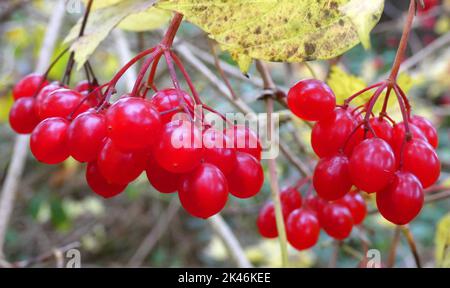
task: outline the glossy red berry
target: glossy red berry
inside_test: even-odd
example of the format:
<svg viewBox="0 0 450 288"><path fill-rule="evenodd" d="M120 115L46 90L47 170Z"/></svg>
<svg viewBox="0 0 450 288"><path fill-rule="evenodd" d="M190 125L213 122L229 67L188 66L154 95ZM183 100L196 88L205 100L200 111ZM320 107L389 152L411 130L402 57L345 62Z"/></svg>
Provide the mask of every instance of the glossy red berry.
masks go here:
<svg viewBox="0 0 450 288"><path fill-rule="evenodd" d="M69 157L69 152L67 146L67 132L69 125L68 121L59 117L53 117L45 120L38 124L31 135L30 144L31 151L35 158L41 162L48 164L57 164L63 161Z"/></svg>
<svg viewBox="0 0 450 288"><path fill-rule="evenodd" d="M360 194L355 192L351 192L346 195L341 199L340 198L337 202L347 207L350 211L352 215L354 224L357 225L363 222L364 219L367 213L367 209L365 200L363 198Z"/></svg>
<svg viewBox="0 0 450 288"><path fill-rule="evenodd" d="M336 155L342 148L355 127L355 122L353 117L350 112L341 108L337 108L332 116L316 123L312 129L311 144L314 151L320 158Z"/></svg>
<svg viewBox="0 0 450 288"><path fill-rule="evenodd" d="M159 165L166 170L173 173L185 173L191 171L199 165L202 160L203 155L202 142L202 136L200 131L193 123L186 121L175 121L167 124L163 127L163 131L158 143L156 143L153 154Z"/></svg>
<svg viewBox="0 0 450 288"><path fill-rule="evenodd" d="M376 135L376 136L384 140L388 144L392 143L393 132L393 128L391 124L384 118L383 118L377 117L379 118L370 118L369 122L374 131ZM375 136L370 132L367 133L367 138L372 138Z"/></svg>
<svg viewBox="0 0 450 288"><path fill-rule="evenodd" d="M43 108L40 107L43 105L44 99L45 99L54 91L63 88L60 84L56 82L52 82L41 89L39 93L37 95L35 99L35 113L40 117L39 111Z"/></svg>
<svg viewBox="0 0 450 288"><path fill-rule="evenodd" d="M172 173L164 169L158 165L156 161L153 157L149 157L149 159L147 163L146 172L147 177L151 185L158 191L162 193L172 193L177 191L179 183L180 174Z"/></svg>
<svg viewBox="0 0 450 288"><path fill-rule="evenodd" d="M413 139L405 144L403 152L403 163L402 170L410 172L416 176L420 181L423 187L423 188L427 188L434 184L438 179L440 175L441 165L438 156L432 146L428 144L429 143L419 139Z"/></svg>
<svg viewBox="0 0 450 288"><path fill-rule="evenodd" d="M302 205L302 198L300 193L295 187L291 187L286 189L285 189L280 192L280 198L282 207L283 215L286 219L292 211L301 207Z"/></svg>
<svg viewBox="0 0 450 288"><path fill-rule="evenodd" d="M192 172L182 176L179 187L179 194L180 201L185 210L195 217L206 219L220 212L226 204L228 197L228 187L226 178L220 170L212 164L204 163L199 166Z"/></svg>
<svg viewBox="0 0 450 288"><path fill-rule="evenodd" d="M164 112L164 115L161 115L161 122L164 124L181 119L174 119L174 117L177 113L184 112L183 104L190 110L194 109L195 103L187 92L171 88L167 89L160 90L152 96L151 101L159 113ZM172 110L179 108L173 112Z"/></svg>
<svg viewBox="0 0 450 288"><path fill-rule="evenodd" d="M304 207L314 211L318 216L320 220L320 214L321 214L323 209L328 203L328 202L321 198L313 195L311 194L306 197L304 203Z"/></svg>
<svg viewBox="0 0 450 288"><path fill-rule="evenodd" d="M94 85L87 80L83 80L83 81L78 82L74 89L76 91L81 92L79 93L86 92L90 92L96 88L98 87L95 85Z"/></svg>
<svg viewBox="0 0 450 288"><path fill-rule="evenodd" d="M332 237L339 240L343 240L349 236L352 230L353 226L353 218L351 213L349 209L345 206L341 204L337 203L328 203L323 209L320 220L320 224L327 234Z"/></svg>
<svg viewBox="0 0 450 288"><path fill-rule="evenodd" d="M396 124L393 129L393 135L391 144L392 148L398 157L399 154L398 154L401 148L404 144L406 140L405 137L405 126L403 122ZM426 141L427 141L426 137L418 127L411 123L409 123L409 128L413 139L420 139Z"/></svg>
<svg viewBox="0 0 450 288"><path fill-rule="evenodd" d="M419 128L422 133L426 138L428 142L433 148L437 148L438 144L438 134L432 123L430 121L423 117L415 115L411 119L411 123L415 125L418 129Z"/></svg>
<svg viewBox="0 0 450 288"><path fill-rule="evenodd" d="M39 118L44 119L51 117L59 117L66 118L70 116L76 117L78 115L86 111L90 108L88 104L82 101L83 97L80 93L69 89L62 88L52 92L44 99L39 107Z"/></svg>
<svg viewBox="0 0 450 288"><path fill-rule="evenodd" d="M249 154L256 158L257 160L261 160L262 147L257 134L255 132L244 125L235 125L235 126L228 128L224 131L225 135L229 137L234 145L234 147L237 151Z"/></svg>
<svg viewBox="0 0 450 288"><path fill-rule="evenodd" d="M154 108L150 101L141 98L133 97L125 97L114 103L106 112L106 122L108 130L108 135L117 147L126 151L133 151L145 149L149 149L155 142L158 138L162 127L158 112Z"/></svg>
<svg viewBox="0 0 450 288"><path fill-rule="evenodd" d="M414 219L419 213L423 205L424 199L424 195L422 186L417 178L413 174L406 172L402 172L398 171L395 175L393 180L390 185L383 190L378 192L376 195L376 201L378 209L383 217L394 224L401 225L405 225Z"/></svg>
<svg viewBox="0 0 450 288"><path fill-rule="evenodd" d="M68 146L71 156L78 161L83 162L90 162L96 160L100 150L102 148L106 135L106 123L104 115L92 109L77 116L71 123L68 130Z"/></svg>
<svg viewBox="0 0 450 288"><path fill-rule="evenodd" d="M115 196L119 194L124 191L127 186L126 184L115 184L107 181L100 172L100 171L96 162L91 162L87 164L86 173L86 180L90 188L97 194L105 198L110 198Z"/></svg>
<svg viewBox="0 0 450 288"><path fill-rule="evenodd" d="M264 180L264 176L262 167L258 160L249 154L245 153L237 152L237 164L235 168L231 173L227 175L230 193L236 197L241 198L247 198L252 197L258 193L262 187Z"/></svg>
<svg viewBox="0 0 450 288"><path fill-rule="evenodd" d="M98 85L94 85L94 83L90 83L88 80L85 80L81 81L76 85L75 90L79 92L84 96L86 96L97 88L98 88ZM91 107L94 107L98 105L100 101L101 97L101 92L99 91L100 92L91 94L86 101Z"/></svg>
<svg viewBox="0 0 450 288"><path fill-rule="evenodd" d="M308 249L315 245L319 239L320 231L320 226L319 221L315 213L307 209L300 208L293 211L289 216L286 223L286 230L287 238L289 242L292 246L298 250L303 250Z"/></svg>
<svg viewBox="0 0 450 288"><path fill-rule="evenodd" d="M110 139L107 139L100 152L97 161L101 173L109 183L122 184L128 184L137 178L143 171L146 165L147 155L136 152L125 152L117 148Z"/></svg>
<svg viewBox="0 0 450 288"><path fill-rule="evenodd" d="M276 224L276 219L275 214L274 205L272 202L268 202L263 206L258 215L257 222L258 232L259 230L260 235L266 238L274 238L278 236L278 232Z"/></svg>
<svg viewBox="0 0 450 288"><path fill-rule="evenodd" d="M9 122L12 129L16 132L20 134L28 134L32 132L35 127L39 124L40 120L37 116L35 112L35 98L31 97L22 97L15 101L15 102L11 108L9 115Z"/></svg>
<svg viewBox="0 0 450 288"><path fill-rule="evenodd" d="M396 163L394 154L390 146L383 140L379 138L372 138L364 141L357 146L356 146L350 159L349 166L350 176L353 184L363 191L370 193L379 191L386 187L394 175Z"/></svg>
<svg viewBox="0 0 450 288"><path fill-rule="evenodd" d="M328 85L321 81L314 79L308 79L300 81L289 90L287 98L288 107L295 115L304 120L311 121L317 121L331 117L336 104L336 99L334 93Z"/></svg>
<svg viewBox="0 0 450 288"><path fill-rule="evenodd" d="M13 98L16 100L23 97L33 97L38 91L41 88L48 84L48 83L45 79L43 82L43 76L38 74L29 74L23 78L14 86L13 91ZM42 87L41 85L42 82Z"/></svg>
<svg viewBox="0 0 450 288"><path fill-rule="evenodd" d="M330 201L336 200L343 197L348 192L352 186L349 171L349 161L347 157L342 155L338 155L330 157L323 158L319 161L315 169L313 179L313 184L316 191L319 196L324 199Z"/></svg>
<svg viewBox="0 0 450 288"><path fill-rule="evenodd" d="M233 147L233 142L232 144L231 139L220 131L210 128L203 132L203 136L204 158L206 162L214 165L217 167L226 175L230 173L233 170L237 163L236 158L236 151Z"/></svg>

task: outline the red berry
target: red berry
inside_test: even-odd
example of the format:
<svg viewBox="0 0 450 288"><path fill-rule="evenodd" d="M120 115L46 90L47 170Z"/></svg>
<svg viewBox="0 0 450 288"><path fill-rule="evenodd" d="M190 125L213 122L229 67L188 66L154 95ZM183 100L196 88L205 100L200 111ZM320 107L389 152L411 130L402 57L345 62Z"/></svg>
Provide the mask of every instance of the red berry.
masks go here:
<svg viewBox="0 0 450 288"><path fill-rule="evenodd" d="M394 126L393 131L393 135L391 144L392 148L396 154L397 155L401 148L404 144L406 140L405 137L405 126L403 122L401 122ZM426 137L425 136L418 127L411 123L409 123L409 128L413 139L420 139L426 141L427 141Z"/></svg>
<svg viewBox="0 0 450 288"><path fill-rule="evenodd" d="M230 193L236 197L241 198L247 198L252 197L257 194L260 190L263 184L264 180L264 176L262 167L258 160L249 154L245 153L237 152L237 164L235 168L231 173L227 175Z"/></svg>
<svg viewBox="0 0 450 288"><path fill-rule="evenodd" d="M367 210L366 203L361 195L358 193L352 192L354 193L349 193L342 198L337 201L338 203L343 205L347 207L350 211L352 215L354 224L357 225L361 223L364 219L367 213Z"/></svg>
<svg viewBox="0 0 450 288"><path fill-rule="evenodd" d="M330 201L336 200L343 197L348 192L352 186L349 171L349 161L347 157L339 155L331 157L322 158L317 165L314 172L313 181L314 188L319 196L324 199Z"/></svg>
<svg viewBox="0 0 450 288"><path fill-rule="evenodd" d="M87 164L86 173L86 180L90 188L97 194L105 198L110 198L115 196L119 194L124 191L127 185L125 184L116 184L108 182L103 176L100 171L96 162L91 162Z"/></svg>
<svg viewBox="0 0 450 288"><path fill-rule="evenodd" d="M354 185L366 192L370 193L379 191L386 187L393 177L395 169L395 156L390 146L383 140L379 138L371 138L373 139L368 139L359 144L354 150L349 163L349 168L351 179Z"/></svg>
<svg viewBox="0 0 450 288"><path fill-rule="evenodd" d="M236 165L236 150L232 148L233 146L230 138L221 132L212 128L211 128L203 132L203 137L204 157L206 162L212 164L216 166L226 175L230 173Z"/></svg>
<svg viewBox="0 0 450 288"><path fill-rule="evenodd" d="M35 98L31 97L23 97L16 100L11 109L9 115L9 122L11 126L14 131L20 134L28 134L32 132L35 127L39 124L40 120L35 113Z"/></svg>
<svg viewBox="0 0 450 288"><path fill-rule="evenodd" d="M312 147L315 153L321 158L336 155L343 147L349 136L352 132L355 126L355 122L353 117L350 112L341 108L337 108L334 115L315 124L312 130L311 141Z"/></svg>
<svg viewBox="0 0 450 288"><path fill-rule="evenodd" d="M43 87L49 83L45 79L43 82L43 76L38 74L29 74L23 78L14 86L13 91L13 96L14 100L16 100L23 97L33 97L38 91L38 89ZM42 86L40 86L41 84L42 82Z"/></svg>
<svg viewBox="0 0 450 288"><path fill-rule="evenodd" d="M193 170L200 164L203 155L201 131L192 123L187 121L175 121L167 124L163 127L163 131L159 141L156 145L154 151L154 156L161 167L170 172L175 173L185 173Z"/></svg>
<svg viewBox="0 0 450 288"><path fill-rule="evenodd" d="M53 117L45 120L38 124L31 135L30 144L31 151L38 161L48 164L56 164L63 161L69 157L69 152L67 146L67 133L69 122L63 118L57 117Z"/></svg>
<svg viewBox="0 0 450 288"><path fill-rule="evenodd" d="M308 249L315 245L319 239L320 231L320 226L319 221L315 213L309 210L305 209L295 209L289 216L286 225L286 230L287 238L289 242L292 246L298 250L303 250Z"/></svg>
<svg viewBox="0 0 450 288"><path fill-rule="evenodd" d="M258 136L255 132L248 128L244 125L235 125L234 127L228 128L224 130L225 135L229 137L234 145L234 147L237 151L249 154L256 158L257 160L261 160L261 156L262 148Z"/></svg>
<svg viewBox="0 0 450 288"><path fill-rule="evenodd" d="M83 80L78 83L74 89L76 91L81 92L79 93L86 92L90 92L94 90L94 89L98 87L99 86L94 85L87 80Z"/></svg>
<svg viewBox="0 0 450 288"><path fill-rule="evenodd" d="M415 115L411 119L411 123L415 125L416 127L420 129L420 130L426 138L428 142L432 147L437 148L438 144L438 135L436 130L431 122L423 117Z"/></svg>
<svg viewBox="0 0 450 288"><path fill-rule="evenodd" d="M172 118L179 112L184 112L183 108L183 104L187 105L187 109L194 109L195 103L187 92L171 88L167 89L160 90L155 94L153 96L151 100L152 103L159 112L166 112L165 114L161 116L161 123L165 124L175 120L181 120ZM167 112L173 110L179 108L179 111Z"/></svg>
<svg viewBox="0 0 450 288"><path fill-rule="evenodd" d="M193 216L205 219L218 213L223 209L226 204L228 197L228 187L226 178L218 168L210 164L204 163L188 174L182 176L179 187L179 196L182 206Z"/></svg>
<svg viewBox="0 0 450 288"><path fill-rule="evenodd" d="M75 159L81 162L87 162L94 161L97 157L106 137L106 123L104 115L93 110L90 110L77 116L71 123L68 130L68 146L71 156Z"/></svg>
<svg viewBox="0 0 450 288"><path fill-rule="evenodd" d="M407 224L415 218L419 213L423 205L424 199L424 195L422 186L417 178L413 174L406 172L400 172L400 171L395 174L394 179L388 187L376 194L376 201L378 209L383 217L394 224L401 225Z"/></svg>
<svg viewBox="0 0 450 288"><path fill-rule="evenodd" d="M63 88L54 91L49 94L46 98L44 98L40 106L39 115L40 119L45 119L51 117L59 117L66 118L72 115L74 117L86 111L90 108L85 102L81 103L83 96L78 92L68 89Z"/></svg>
<svg viewBox="0 0 450 288"><path fill-rule="evenodd" d="M274 238L278 236L278 230L277 230L275 214L274 205L272 202L267 202L262 208L259 213L257 220L257 224L258 230L261 235L262 236L266 238Z"/></svg>
<svg viewBox="0 0 450 288"><path fill-rule="evenodd" d="M289 91L287 98L288 107L295 115L304 120L311 121L316 121L331 117L336 104L336 99L334 93L328 85L321 81L314 79L307 79L299 82L292 87Z"/></svg>
<svg viewBox="0 0 450 288"><path fill-rule="evenodd" d="M153 157L149 157L147 164L146 173L148 179L151 185L158 191L162 193L172 193L177 191L179 183L180 174L172 173L164 169L158 165L156 161Z"/></svg>
<svg viewBox="0 0 450 288"><path fill-rule="evenodd" d="M280 198L283 212L283 216L284 216L286 220L287 218L292 211L301 207L302 205L302 198L300 193L296 188L292 187L290 188L284 189L280 194Z"/></svg>
<svg viewBox="0 0 450 288"><path fill-rule="evenodd" d="M43 105L44 99L45 99L54 91L62 88L62 87L59 83L55 82L53 82L43 87L37 95L35 101L35 111L36 115L40 115L41 106Z"/></svg>
<svg viewBox="0 0 450 288"><path fill-rule="evenodd" d="M314 211L318 216L320 220L320 214L322 213L323 209L328 203L328 202L321 198L313 195L311 194L306 197L304 207Z"/></svg>
<svg viewBox="0 0 450 288"><path fill-rule="evenodd" d="M337 203L328 203L323 209L321 214L320 223L322 227L328 235L336 239L341 240L347 238L350 234L352 230L353 226L353 218L351 213L349 209L345 206L341 204Z"/></svg>
<svg viewBox="0 0 450 288"><path fill-rule="evenodd" d="M79 92L84 96L86 96L97 88L98 88L98 85L95 85L87 80L82 80L84 81L81 81L76 85L75 90ZM91 107L97 106L99 104L101 97L101 92L97 92L99 93L94 93L90 96L88 98L86 101Z"/></svg>
<svg viewBox="0 0 450 288"><path fill-rule="evenodd" d="M158 113L150 101L141 98L133 97L125 97L114 103L106 112L106 120L108 131L108 135L117 147L126 151L132 151L150 148L158 137L161 131L161 122Z"/></svg>
<svg viewBox="0 0 450 288"><path fill-rule="evenodd" d="M371 118L369 121L377 137L381 138L389 144L392 143L393 132L393 128L392 126L386 119L378 117L379 118ZM371 138L375 137L369 131L367 134L367 138Z"/></svg>
<svg viewBox="0 0 450 288"><path fill-rule="evenodd" d="M110 139L107 139L100 152L97 161L101 173L108 182L118 184L127 184L137 178L143 171L145 169L147 156L136 152L125 152L117 148Z"/></svg>
<svg viewBox="0 0 450 288"><path fill-rule="evenodd" d="M418 139L413 139L405 144L403 152L403 170L411 173L415 175L420 181L423 187L423 188L427 188L434 184L438 179L440 175L440 162L438 157L433 147L426 142L422 140Z"/></svg>

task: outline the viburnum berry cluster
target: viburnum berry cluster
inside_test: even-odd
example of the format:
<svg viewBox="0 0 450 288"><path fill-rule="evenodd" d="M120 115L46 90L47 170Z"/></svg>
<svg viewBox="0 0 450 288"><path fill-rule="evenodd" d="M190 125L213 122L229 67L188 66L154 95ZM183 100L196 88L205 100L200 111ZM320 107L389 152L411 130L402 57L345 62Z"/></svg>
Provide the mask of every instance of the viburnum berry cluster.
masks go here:
<svg viewBox="0 0 450 288"><path fill-rule="evenodd" d="M329 202L319 197L312 195L312 186L309 187L307 194L306 199L302 199L299 189L310 180L306 178L301 180L297 186L287 188L280 192L280 197L282 209L283 219L286 224L286 234L288 242L297 250L304 250L312 247L318 242L321 228L330 236L338 240L343 240L349 236L354 226L362 223L367 213L366 203L357 190L353 190L337 201ZM274 238L278 236L274 205L273 202L268 202L260 210L257 220L257 225L260 235L266 238Z"/></svg>
<svg viewBox="0 0 450 288"><path fill-rule="evenodd" d="M411 107L405 94L397 84L389 82L378 83L359 92L345 100L344 105L336 105L335 95L326 84L317 80L302 80L290 89L288 96L288 104L292 112L303 120L317 121L312 128L311 141L313 150L320 159L314 171L313 183L318 196L327 201L336 201L346 196L353 186L368 193L376 193L377 205L380 212L387 220L399 225L407 224L417 216L423 206L424 196L423 189L431 186L438 180L440 173L440 162L435 150L438 144L437 131L427 119L411 113ZM386 110L389 97L392 89L397 96L403 116L403 121L397 124L388 114ZM358 107L350 107L351 100L372 89L377 90L367 103ZM386 91L382 110L378 116L374 115L373 108L378 99L382 96L385 89Z"/></svg>
<svg viewBox="0 0 450 288"><path fill-rule="evenodd" d="M16 101L11 111L10 118L11 127L18 133L31 133L30 148L36 159L46 164L58 164L70 157L86 164L86 181L94 192L106 198L118 195L144 171L153 187L161 193L172 193L177 191L182 206L193 216L207 218L221 211L227 203L229 193L238 198L248 198L257 194L261 189L264 179L263 170L260 162L262 149L257 134L244 125L229 125L224 129L215 128L205 120L202 110L205 109L224 117L202 102L190 78L177 55L171 49L171 45L182 18L178 13L174 18L166 35L160 44L142 52L132 59L119 71L112 80L103 85L90 81L82 81L73 90L59 83L48 83L45 76L28 75L16 84L13 94ZM125 72L142 58L144 62L132 91L123 95L115 102L111 104L111 97L115 92L115 86ZM159 60L163 57L166 61L174 87L159 90L153 82ZM181 89L176 75L175 66L179 68L192 92L192 96Z"/></svg>

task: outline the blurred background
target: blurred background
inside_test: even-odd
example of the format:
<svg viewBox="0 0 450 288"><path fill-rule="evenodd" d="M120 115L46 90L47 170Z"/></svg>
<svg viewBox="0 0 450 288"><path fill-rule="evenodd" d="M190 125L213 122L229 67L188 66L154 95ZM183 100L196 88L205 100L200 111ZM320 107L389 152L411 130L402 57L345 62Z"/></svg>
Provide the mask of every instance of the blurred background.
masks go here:
<svg viewBox="0 0 450 288"><path fill-rule="evenodd" d="M25 169L19 183L8 228L5 235L4 259L11 263L26 260L29 266L50 267L61 265L61 257L51 251L77 246L81 254L82 267L148 266L153 267L227 267L235 265L222 241L209 222L191 217L180 206L176 196L159 194L150 186L144 174L127 188L126 192L112 199L105 200L91 192L84 180L84 166L69 159L61 165L53 166L40 164L28 153ZM400 84L407 90L415 112L429 118L438 128L440 139L438 153L443 164L441 179L436 190L443 191L450 190L450 148L449 144L450 104L450 0L433 1L433 8L420 11L416 19ZM64 37L81 16L83 10L74 9L80 4L69 0L63 12L56 10L56 0L12 0L0 2L0 185L3 184L13 151L16 135L8 125L8 115L12 102L11 89L18 80L35 69L49 19L56 13L65 13L53 56L58 55L67 45L63 43ZM309 63L319 78L326 79L341 100L383 77L390 69L401 34L407 1L386 1L385 13L372 33L372 50L365 50L359 45L337 59ZM378 249L383 263L387 262L396 228L382 219L377 212L368 215L361 227L354 228L351 237L341 243L337 243L322 232L319 244L309 251L301 252L290 250L290 263L296 267L358 267L364 260L366 249ZM270 197L270 189L267 182L258 196L248 200L230 199L222 215L241 244L248 259L257 267L280 267L279 245L277 240L264 240L258 233L255 222L259 209ZM450 201L446 198L425 205L419 217L410 224L424 267L450 266ZM135 54L159 42L164 27L152 31L140 32L117 29L105 40L90 59L95 72L101 83L109 81L121 66ZM250 81L242 76L228 54L216 51L227 72L234 75L230 80L232 87L257 111L263 111L264 105L256 100L261 93L261 85L254 67L249 73ZM210 42L202 31L189 23L184 23L178 35L180 43L188 47L219 77L211 52ZM304 123L296 122L281 126L281 134L296 154L307 162L315 162L309 141L310 129ZM205 77L186 62L186 66L203 99L222 113L235 110ZM269 66L278 85L285 88L304 78L312 76L304 64L288 64L276 63ZM302 177L284 157L280 156L278 163L280 184L283 188L293 185ZM405 239L401 237L394 267L415 267L414 260ZM48 75L53 80L61 80L68 59L65 55ZM170 86L170 80L163 65L157 75L158 87ZM73 84L85 79L82 70L73 74ZM375 210L374 199L367 197L369 211ZM118 84L121 93L128 89L125 79ZM133 71L126 76L133 77Z"/></svg>

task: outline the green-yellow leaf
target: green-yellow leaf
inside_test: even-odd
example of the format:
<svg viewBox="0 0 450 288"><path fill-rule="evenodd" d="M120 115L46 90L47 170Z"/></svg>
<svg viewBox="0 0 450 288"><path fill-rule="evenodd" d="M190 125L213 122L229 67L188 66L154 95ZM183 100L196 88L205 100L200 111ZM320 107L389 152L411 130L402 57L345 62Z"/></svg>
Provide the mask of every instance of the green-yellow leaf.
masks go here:
<svg viewBox="0 0 450 288"><path fill-rule="evenodd" d="M435 238L435 255L436 267L446 268L450 268L450 214L446 214L438 223Z"/></svg>
<svg viewBox="0 0 450 288"><path fill-rule="evenodd" d="M92 11L83 37L77 38L81 25L81 20L72 28L65 40L65 42L69 42L74 41L71 46L71 50L75 52L75 59L77 63L77 68L80 69L102 41L107 37L111 30L127 17L131 15L139 13L148 9L153 6L156 0L135 0L133 1L122 1L106 7Z"/></svg>
<svg viewBox="0 0 450 288"><path fill-rule="evenodd" d="M307 61L317 59L329 59L341 54L361 42L367 47L369 46L369 33L379 20L383 10L384 0L305 0L299 1L281 0L162 0L158 2L157 7L176 11L185 15L186 19L202 28L226 50L230 52L244 72L249 68L249 58L271 61L296 62Z"/></svg>
<svg viewBox="0 0 450 288"><path fill-rule="evenodd" d="M134 31L138 32L141 31L145 31L157 29L169 22L173 14L169 11L160 9L152 7L145 11L134 14L127 17L120 23L118 27L125 30Z"/></svg>
<svg viewBox="0 0 450 288"><path fill-rule="evenodd" d="M165 24L171 19L172 13L168 11L159 9L153 7L146 10L129 16L124 19L118 26L120 28L125 30L134 31L144 31L153 30L159 28ZM103 8L117 4L117 3L127 1L125 0L105 0L103 1L94 1L92 5L92 11ZM86 6L87 0L83 0Z"/></svg>

